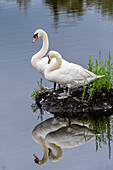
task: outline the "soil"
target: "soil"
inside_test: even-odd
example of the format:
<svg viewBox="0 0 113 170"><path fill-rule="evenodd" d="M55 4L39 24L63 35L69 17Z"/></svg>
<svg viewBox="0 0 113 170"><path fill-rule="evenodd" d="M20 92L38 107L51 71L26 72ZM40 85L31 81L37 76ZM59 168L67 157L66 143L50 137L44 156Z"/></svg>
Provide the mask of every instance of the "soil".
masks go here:
<svg viewBox="0 0 113 170"><path fill-rule="evenodd" d="M53 114L55 115L53 116L68 117L79 117L86 114L87 117L87 113L90 114L111 114L112 111L113 113L113 89L111 89L108 91L104 89L97 93L93 94L92 99L88 102L89 91L87 85L85 91L85 96L83 102L82 101L83 87L76 88L71 90L70 94L72 95L68 97L64 96L60 96L67 90L65 88L61 88L57 90L53 91L53 89L49 89L41 92L37 91L36 94L36 103L38 107L45 111L47 111Z"/></svg>

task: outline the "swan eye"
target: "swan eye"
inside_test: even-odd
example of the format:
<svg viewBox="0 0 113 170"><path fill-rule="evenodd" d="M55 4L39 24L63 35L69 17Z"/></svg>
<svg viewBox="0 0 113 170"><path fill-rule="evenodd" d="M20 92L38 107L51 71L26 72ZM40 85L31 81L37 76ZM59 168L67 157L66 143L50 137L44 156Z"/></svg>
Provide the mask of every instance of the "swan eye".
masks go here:
<svg viewBox="0 0 113 170"><path fill-rule="evenodd" d="M49 158L52 151L49 147L48 149L48 154Z"/></svg>
<svg viewBox="0 0 113 170"><path fill-rule="evenodd" d="M34 159L35 163L38 164L39 164L39 159Z"/></svg>
<svg viewBox="0 0 113 170"><path fill-rule="evenodd" d="M50 58L48 58L48 64L51 62Z"/></svg>
<svg viewBox="0 0 113 170"><path fill-rule="evenodd" d="M34 35L33 34L33 38L37 38L36 37L38 38L38 33Z"/></svg>
<svg viewBox="0 0 113 170"><path fill-rule="evenodd" d="M37 40L38 36L38 34L36 34L33 36L34 40L33 38L33 43Z"/></svg>

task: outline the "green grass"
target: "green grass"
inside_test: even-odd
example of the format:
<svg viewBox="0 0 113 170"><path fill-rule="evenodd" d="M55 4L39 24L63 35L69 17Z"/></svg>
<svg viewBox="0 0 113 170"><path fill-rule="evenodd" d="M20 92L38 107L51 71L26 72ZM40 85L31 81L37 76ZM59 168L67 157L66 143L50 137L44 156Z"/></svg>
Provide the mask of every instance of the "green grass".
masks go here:
<svg viewBox="0 0 113 170"><path fill-rule="evenodd" d="M102 92L102 95L105 96L105 91L109 91L113 86L113 63L111 63L111 53L109 50L109 56L105 58L102 59L101 54L101 50L99 53L99 58L94 61L92 59L92 55L89 56L88 69L90 71L97 75L104 75L104 77L97 79L94 80L93 83L88 84L89 98L88 96L87 101L83 99L85 99L86 91L85 86L83 86L83 92L81 97L81 101L83 102L87 102L87 103L91 100L93 99L93 95L96 93ZM35 101L36 97L37 96L41 94L39 93L43 93L47 90L46 89L43 84L42 79L41 77L39 82L38 80L37 82L38 86L38 90L34 90L31 96Z"/></svg>
<svg viewBox="0 0 113 170"><path fill-rule="evenodd" d="M38 117L36 118L39 119L42 121L43 119L44 112L45 113L47 112L43 111L41 107L39 107L41 106L36 103L39 99L40 94L47 92L46 91L46 86L47 88L46 82L44 87L43 83L43 79L41 77L39 81L37 81L38 87L38 89L33 91L31 95L32 99L36 102L32 104L31 107L33 112L37 112L38 108L40 110L39 113Z"/></svg>
<svg viewBox="0 0 113 170"><path fill-rule="evenodd" d="M34 90L31 95L32 99L35 100L36 100L36 97L42 93L44 93L46 90L46 86L47 88L46 83L44 87L42 81L43 83L43 79L41 77L39 82L38 80L37 82L38 86L38 90Z"/></svg>
<svg viewBox="0 0 113 170"><path fill-rule="evenodd" d="M101 92L103 90L109 91L111 87L112 89L113 85L113 63L111 63L111 52L109 51L108 61L106 58L102 59L101 56L101 50L99 53L99 57L98 61L96 58L95 62L93 61L92 60L92 56L90 55L89 57L88 70L92 72L97 75L105 75L105 76L99 79L95 79L92 84L93 85L88 85L89 91L89 97L87 102L92 99L93 94L97 92ZM84 91L83 89L83 93L84 95ZM82 97L83 98L83 94ZM83 101L83 99L81 100Z"/></svg>
<svg viewBox="0 0 113 170"><path fill-rule="evenodd" d="M45 89L42 82L43 80L41 77L39 82L38 80L37 83L40 89L38 90L44 91L42 90L46 90Z"/></svg>
<svg viewBox="0 0 113 170"><path fill-rule="evenodd" d="M91 54L89 57L88 70L96 74L97 75L106 75L103 78L97 79L93 82L93 86L94 84L96 89L95 90L95 91L99 91L103 88L108 90L108 92L111 87L112 89L113 83L113 63L111 63L111 53L109 50L109 54L108 61L106 58L102 59L101 56L101 50L99 53L99 60L96 59L95 64L95 66L93 60L92 62Z"/></svg>
<svg viewBox="0 0 113 170"><path fill-rule="evenodd" d="M36 90L34 90L31 95L31 97L34 101L36 98Z"/></svg>

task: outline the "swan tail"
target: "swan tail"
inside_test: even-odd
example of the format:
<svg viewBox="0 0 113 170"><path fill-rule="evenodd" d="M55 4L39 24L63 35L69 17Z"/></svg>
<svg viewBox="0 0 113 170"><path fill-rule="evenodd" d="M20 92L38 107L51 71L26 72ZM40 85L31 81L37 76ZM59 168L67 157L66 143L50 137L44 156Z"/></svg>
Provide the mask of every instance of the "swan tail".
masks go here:
<svg viewBox="0 0 113 170"><path fill-rule="evenodd" d="M96 79L97 77L97 79L105 76L106 75L97 75Z"/></svg>

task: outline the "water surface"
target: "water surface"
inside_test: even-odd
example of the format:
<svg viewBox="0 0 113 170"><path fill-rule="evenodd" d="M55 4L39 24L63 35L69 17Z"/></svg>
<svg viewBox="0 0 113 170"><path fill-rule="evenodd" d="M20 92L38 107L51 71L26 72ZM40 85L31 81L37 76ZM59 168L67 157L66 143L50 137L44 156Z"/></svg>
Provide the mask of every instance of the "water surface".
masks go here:
<svg viewBox="0 0 113 170"><path fill-rule="evenodd" d="M30 107L33 102L30 96L33 90L37 88L37 82L42 76L42 75L35 70L31 65L30 61L32 56L41 48L42 42L40 38L37 43L32 44L32 37L35 30L41 28L45 30L49 37L50 45L49 50L53 49L59 51L66 60L77 63L87 68L88 56L92 53L93 59L97 58L100 50L102 50L102 57L108 57L110 49L112 56L113 48L113 37L112 39L113 31L113 2L109 0L107 1L76 1L72 0L68 1L34 0L1 0L0 3L0 80L0 106L1 110L0 115L0 170L36 169L40 167L33 162L33 153L37 153L40 159L43 154L42 149L32 138L32 131L35 126L41 122L37 119L39 112L33 114L31 107ZM111 170L113 166L113 152L112 150L113 144L110 139L110 145L106 134L104 130L106 142L102 142L102 149L100 146L96 153L97 146L95 142L95 138L85 144L75 148L67 149L63 149L63 156L61 160L55 163L49 161L41 169L70 169L68 168L81 170L84 169L95 169L102 170L106 169ZM105 122L106 126L111 125L111 136L112 134L112 120L113 118L109 117L109 124ZM44 115L43 120L53 116L49 113ZM49 87L52 83L47 82L44 77L43 78ZM109 128L105 128L108 132Z"/></svg>

